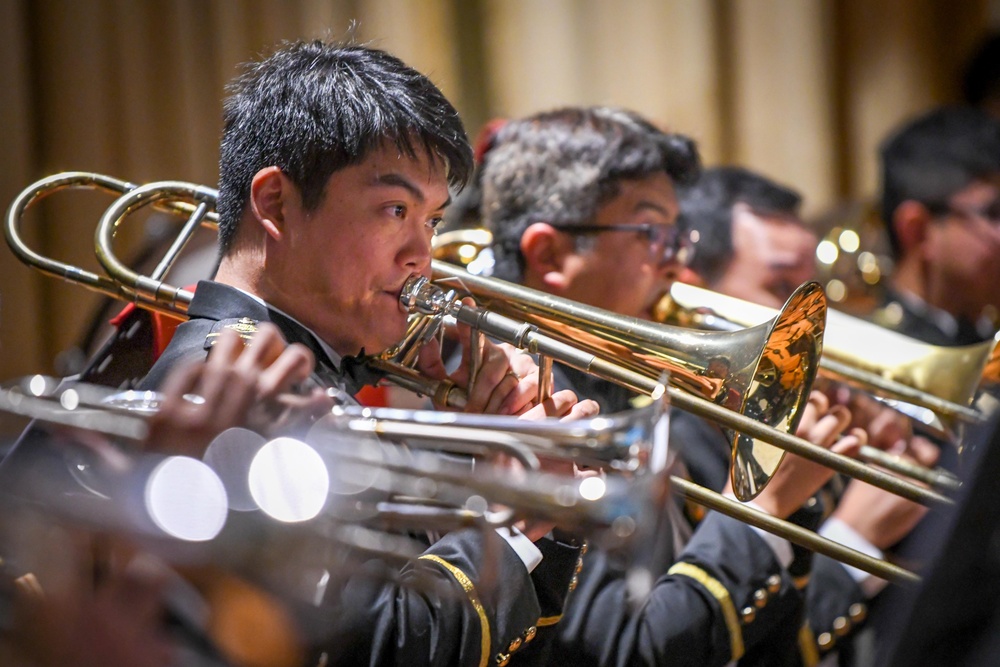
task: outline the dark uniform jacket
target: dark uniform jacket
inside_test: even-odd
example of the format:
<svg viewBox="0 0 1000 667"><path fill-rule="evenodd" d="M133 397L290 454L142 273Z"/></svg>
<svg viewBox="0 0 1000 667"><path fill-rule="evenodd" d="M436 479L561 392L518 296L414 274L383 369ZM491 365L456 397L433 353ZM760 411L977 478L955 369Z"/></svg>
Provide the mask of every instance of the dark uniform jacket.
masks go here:
<svg viewBox="0 0 1000 667"><path fill-rule="evenodd" d="M954 328L946 328L927 313L923 312L896 290L888 289L872 318L876 323L928 344L943 346L971 345L986 340L990 335L968 320L956 319ZM868 623L874 636L873 659L853 663L842 661L842 664L877 665L886 664L885 652L895 644L901 625L910 613L918 614L922 611L916 608L917 588L889 586L872 601ZM954 513L935 508L922 519L910 534L894 547L894 552L906 563L915 564L922 568L928 565L928 557L948 534L954 520ZM960 462L957 448L941 442L941 454L937 465L968 479L974 472L973 460L984 453L976 450L978 445L989 440L991 433L986 425L967 427L963 437L964 451ZM910 645L901 654L916 655L928 645L926 641L932 634L916 640L917 634L912 634L908 641ZM986 387L986 391L995 394L997 387ZM981 664L976 662L962 663L957 657L955 664ZM943 664L928 658L927 664Z"/></svg>
<svg viewBox="0 0 1000 667"><path fill-rule="evenodd" d="M580 548L546 539L537 543L545 557L530 575L516 553L495 531L467 529L446 534L405 567L397 581L388 583L381 577L353 577L327 595L327 601L305 621L324 635L314 642L328 664L417 665L476 665L527 664L541 660L552 632L548 629L562 613L564 601L580 555ZM188 310L189 320L179 326L171 342L141 386L148 388L159 386L169 369L182 361L206 358L213 336L226 326L243 327L265 321L274 322L288 341L306 344L317 356L314 378L326 386L338 386L352 395L371 377L356 360L331 360L312 333L293 320L269 308L240 291L218 283L202 281ZM368 565L372 571L384 570L384 564L373 560Z"/></svg>
<svg viewBox="0 0 1000 667"><path fill-rule="evenodd" d="M795 548L796 560L792 568L801 585L807 578L805 611L809 629L800 636L796 646L785 637L786 644L792 645L792 653L799 653L802 664L808 665L832 650L839 650L842 664L852 664L851 657L855 648L852 642L847 641L862 624L867 614L867 598L860 587L838 561L819 554L810 557L805 550ZM672 417L671 436L680 444L687 467L693 481L709 488L722 489L729 473L729 454L728 447L718 428L702 419L686 413L677 413ZM819 513L805 508L792 518L814 530L821 517Z"/></svg>
<svg viewBox="0 0 1000 667"><path fill-rule="evenodd" d="M709 512L677 557L662 555L658 563L647 559L654 582L647 597L637 600L628 594L628 568L596 548L584 555L584 566L562 621L558 643L552 654L568 665L722 665L742 657L745 664L795 665L797 636L801 621L802 599L790 576L780 565L769 546L745 523L719 514ZM575 390L581 398L592 398L611 413L627 409L632 394L614 385L557 365L556 386Z"/></svg>
<svg viewBox="0 0 1000 667"><path fill-rule="evenodd" d="M956 320L954 330L947 330L925 312L921 312L915 308L910 299L906 299L897 291L890 288L886 290L880 305L873 314L872 319L881 326L892 329L912 338L934 345L952 346L972 344L986 340L989 336L988 332L983 332L978 329L975 323L960 319Z"/></svg>

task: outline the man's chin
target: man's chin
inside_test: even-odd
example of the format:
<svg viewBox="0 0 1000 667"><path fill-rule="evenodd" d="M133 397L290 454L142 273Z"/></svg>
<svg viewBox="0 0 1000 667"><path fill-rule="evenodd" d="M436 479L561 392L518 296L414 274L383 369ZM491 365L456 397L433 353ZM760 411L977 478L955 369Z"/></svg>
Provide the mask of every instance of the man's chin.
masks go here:
<svg viewBox="0 0 1000 667"><path fill-rule="evenodd" d="M394 352L398 346L402 343L406 336L408 327L404 326L401 328L395 328L388 330L381 336L377 339L373 338L370 342L370 346L365 348L365 353L369 355L379 355L388 352Z"/></svg>

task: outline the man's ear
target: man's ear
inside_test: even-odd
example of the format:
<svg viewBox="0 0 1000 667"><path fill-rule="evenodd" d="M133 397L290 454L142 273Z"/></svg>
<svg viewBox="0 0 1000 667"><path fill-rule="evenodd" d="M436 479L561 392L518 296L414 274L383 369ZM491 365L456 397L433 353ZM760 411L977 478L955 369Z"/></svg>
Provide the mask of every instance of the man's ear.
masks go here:
<svg viewBox="0 0 1000 667"><path fill-rule="evenodd" d="M289 192L290 183L287 178L278 167L272 166L259 170L251 180L250 204L254 217L261 225L269 236L278 241L282 239L285 226L285 214L286 198Z"/></svg>
<svg viewBox="0 0 1000 667"><path fill-rule="evenodd" d="M912 254L921 246L926 239L931 221L931 213L924 204L913 200L905 200L894 210L892 217L892 224L901 252L904 256Z"/></svg>
<svg viewBox="0 0 1000 667"><path fill-rule="evenodd" d="M539 222L531 224L522 234L520 248L525 261L525 274L533 276L549 287L556 289L564 288L568 283L568 277L565 273L565 263L572 246L568 235L562 234L548 223Z"/></svg>

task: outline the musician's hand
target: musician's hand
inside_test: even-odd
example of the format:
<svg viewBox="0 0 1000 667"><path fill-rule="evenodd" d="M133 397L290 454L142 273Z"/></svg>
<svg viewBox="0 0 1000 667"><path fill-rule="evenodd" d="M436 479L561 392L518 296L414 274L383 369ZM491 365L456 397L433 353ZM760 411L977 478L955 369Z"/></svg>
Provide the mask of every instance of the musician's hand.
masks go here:
<svg viewBox="0 0 1000 667"><path fill-rule="evenodd" d="M768 484L754 500L756 504L769 513L780 518L789 516L823 486L835 473L829 468L792 454L786 454L781 464ZM799 436L817 445L848 456L855 455L866 439L865 431L853 428L845 435L851 420L851 414L842 406L830 406L826 397L818 392L812 392L796 433Z"/></svg>
<svg viewBox="0 0 1000 667"><path fill-rule="evenodd" d="M163 452L200 457L213 438L231 426L262 426L251 422L251 409L255 404L272 403L291 389L293 385L307 379L315 361L311 351L300 345L287 345L274 325L265 322L254 336L252 345L246 346L235 332L224 330L205 363L180 368L169 375L162 389L164 400L160 409L151 419L149 425L148 448ZM185 395L200 396L200 401L186 400ZM276 410L267 410L270 420L276 416Z"/></svg>
<svg viewBox="0 0 1000 667"><path fill-rule="evenodd" d="M938 456L939 447L928 439L914 433L913 420L897 410L877 400L872 396L849 387L841 383L826 382L823 390L833 404L843 405L850 410L852 417L851 426L863 429L869 435L867 444L892 454L911 458L919 461Z"/></svg>
<svg viewBox="0 0 1000 667"><path fill-rule="evenodd" d="M542 402L519 415L521 419L536 420L552 417L558 417L565 421L595 417L599 412L600 408L598 403L590 399L580 400L572 390L562 390L556 392Z"/></svg>
<svg viewBox="0 0 1000 667"><path fill-rule="evenodd" d="M465 411L471 413L510 415L520 414L533 407L537 397L538 383L538 368L531 356L523 353L507 343L496 344L481 336L473 336L471 328L466 325L459 325L457 333L462 347L462 358L459 368L453 373L447 374L437 346L424 344L419 353L417 367L425 375L433 379L449 379L457 385L466 388L468 396ZM474 339L479 348L479 365L471 385L469 379Z"/></svg>
<svg viewBox="0 0 1000 667"><path fill-rule="evenodd" d="M850 526L870 543L884 551L892 547L905 537L928 511L927 507L858 480L851 480L843 494L833 515ZM928 468L936 465L940 451L930 443L928 447L916 447L909 450L917 453L919 458L905 457L918 464Z"/></svg>

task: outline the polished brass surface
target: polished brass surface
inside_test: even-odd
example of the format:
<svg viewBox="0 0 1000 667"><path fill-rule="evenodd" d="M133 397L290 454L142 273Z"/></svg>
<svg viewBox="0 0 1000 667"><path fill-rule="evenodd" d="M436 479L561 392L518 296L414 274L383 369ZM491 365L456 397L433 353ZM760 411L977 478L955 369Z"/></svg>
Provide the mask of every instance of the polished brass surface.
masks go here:
<svg viewBox="0 0 1000 667"><path fill-rule="evenodd" d="M214 190L195 185L173 182L143 186L143 190L133 196L134 185L93 174L70 173L57 175L34 184L21 193L9 210L7 220L8 240L22 261L50 275L54 275L120 298L129 298L142 307L184 316L192 293L162 284L157 278L138 275L116 259L111 245L115 230L125 214L144 204L153 204L190 216L186 230L198 224L212 224L213 213L203 211L214 203ZM94 180L92 187L105 180L112 184L109 190L124 189L123 195L102 218L102 229L98 231L98 245L102 246L103 262L117 277L94 277L74 267L49 264L50 260L28 250L19 236L9 231L19 229L24 211L41 191L47 194L61 188L64 181L77 188L88 179ZM948 504L949 499L847 459L692 393L689 387L684 390L669 386L666 391L674 405L746 434L752 439L767 442L906 497L927 504ZM459 311L478 322L503 323L502 330L524 344L527 350L545 354L597 374L657 396L663 387L647 373L616 365L591 353L540 333L537 326L513 320L481 309L466 308ZM770 363L762 364L769 372L751 378L753 383L775 388L783 378L796 378L796 369L783 361L788 347L777 345L770 354L760 353ZM802 537L786 522L771 518L768 522L755 517L750 523L774 532L773 521L789 539L827 554L826 546L810 546L816 536ZM699 379L696 373L688 377L691 386L698 387L717 398L731 396L726 379L709 375ZM729 501L713 491L701 489L697 494L721 511L729 513ZM853 560L848 553L846 562L869 572L873 569L862 560ZM792 317L782 328L795 329L800 318ZM616 352L628 347L627 340L611 348ZM635 359L649 352L641 343ZM805 304L808 309L823 301L818 299ZM177 252L184 244L180 240L171 249ZM165 257L160 266L169 264L173 260ZM551 353L566 353L565 359ZM595 332L601 328L594 323Z"/></svg>
<svg viewBox="0 0 1000 667"><path fill-rule="evenodd" d="M829 308L820 364L821 373L844 381L882 398L904 403L901 407L906 413L948 436L958 436L954 421L981 422L985 416L972 406L977 387L1000 383L1000 332L990 341L964 347L946 347L930 345ZM676 283L656 307L657 321L674 325L720 331L756 326L773 318L777 310L682 283ZM482 229L458 229L441 234L434 239L435 257L453 264L469 265L493 241L490 231ZM918 406L927 409L922 412L905 407Z"/></svg>
<svg viewBox="0 0 1000 667"><path fill-rule="evenodd" d="M405 287L401 298L404 304L425 314L449 314L491 336L531 352L549 356L563 363L647 394L660 385L649 370L636 370L634 364L624 363L616 356L628 348L615 345L609 359L601 357L602 351L588 348L587 341L598 336L602 326L612 328L615 321L622 321L622 335L637 335L636 340L643 343L642 331L655 337L662 330L675 328L628 318L494 279L471 276L459 268L434 261L434 275L447 279L449 287L461 283L463 292L492 303L500 310L513 308L521 313L536 297L549 306L562 302L567 308L567 319L577 320L580 329L570 327L566 333L573 338L573 345L549 334L543 327L487 310L463 304L455 290L447 291L421 278L412 279ZM811 460L914 501L930 505L949 505L953 502L945 496L828 450L686 390L671 386L666 389L674 406L713 421L741 434ZM588 313L594 321L587 321L583 313Z"/></svg>
<svg viewBox="0 0 1000 667"><path fill-rule="evenodd" d="M530 323L551 342L588 351L586 356L574 355L559 347L551 352L533 348L524 341L507 341L588 372L592 372L638 392L647 392L664 372L673 386L783 432L793 431L805 406L819 360L824 326L825 299L819 285L808 284L799 289L777 316L767 324L733 333L710 333L663 325L620 315L496 279L472 275L458 267L437 260L432 263L435 283L474 297L490 314L480 316L459 304L431 303L416 312L428 314L445 311L475 328L501 313L518 323ZM733 485L736 496L746 501L757 495L780 464L784 451L759 438L732 429L729 436L734 458ZM542 337L527 331L523 336L535 338L537 347ZM509 327L509 333L517 337L520 324Z"/></svg>
<svg viewBox="0 0 1000 667"><path fill-rule="evenodd" d="M978 386L991 375L989 361L996 354L997 342L993 340L974 345L951 347L929 345L863 320L832 309L828 311L828 324L825 336L821 371L879 396L927 408L944 420L982 421L983 416L971 406ZM675 283L658 308L661 321L718 330L754 326L774 316L773 309L686 284Z"/></svg>

